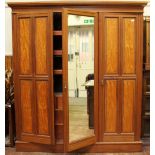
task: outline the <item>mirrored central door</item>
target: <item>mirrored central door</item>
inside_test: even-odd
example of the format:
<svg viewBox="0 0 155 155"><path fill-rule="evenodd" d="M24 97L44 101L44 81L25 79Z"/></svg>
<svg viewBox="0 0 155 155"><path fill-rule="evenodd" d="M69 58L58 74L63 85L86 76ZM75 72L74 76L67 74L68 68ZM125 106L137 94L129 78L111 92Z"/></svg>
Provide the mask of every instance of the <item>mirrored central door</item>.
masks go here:
<svg viewBox="0 0 155 155"><path fill-rule="evenodd" d="M65 70L64 85L66 85L65 93L66 99L66 121L66 126L65 131L67 134L66 141L66 145L67 151L72 151L92 144L96 142L95 131L95 112L97 104L96 105L97 100L96 96L93 94L97 93L98 75L97 73L99 69L94 67L97 66L97 43L95 44L97 40L97 25L95 25L97 18L97 13L79 11L75 10L64 10L64 19L63 23L65 28L64 29L64 36L68 36L64 42L64 47L65 51L64 55L68 57L64 61Z"/></svg>
<svg viewBox="0 0 155 155"><path fill-rule="evenodd" d="M68 17L68 82L69 112L69 142L71 143L75 141L81 140L85 138L94 136L94 117L93 119L94 113L94 58L94 17L83 16L79 15L75 15L69 14Z"/></svg>

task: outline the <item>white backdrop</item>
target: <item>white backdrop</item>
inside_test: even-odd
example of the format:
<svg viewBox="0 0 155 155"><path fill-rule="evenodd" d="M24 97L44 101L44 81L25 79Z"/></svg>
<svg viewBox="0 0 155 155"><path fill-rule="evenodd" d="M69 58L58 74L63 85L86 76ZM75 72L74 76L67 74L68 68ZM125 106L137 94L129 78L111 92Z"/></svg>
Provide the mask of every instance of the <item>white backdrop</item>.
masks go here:
<svg viewBox="0 0 155 155"><path fill-rule="evenodd" d="M12 55L12 21L11 8L10 8L6 6L5 9L5 53L6 51L5 55Z"/></svg>

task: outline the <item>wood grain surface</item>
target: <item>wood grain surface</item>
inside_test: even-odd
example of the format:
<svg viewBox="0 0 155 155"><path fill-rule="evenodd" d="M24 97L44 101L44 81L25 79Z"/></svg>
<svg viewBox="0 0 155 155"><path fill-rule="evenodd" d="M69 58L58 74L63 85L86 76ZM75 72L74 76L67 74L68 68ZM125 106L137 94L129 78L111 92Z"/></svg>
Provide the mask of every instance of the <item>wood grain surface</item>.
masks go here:
<svg viewBox="0 0 155 155"><path fill-rule="evenodd" d="M123 95L123 106L122 111L123 109L123 114L122 119L123 119L122 123L123 121L122 128L122 132L135 132L133 131L134 119L135 119L134 116L134 112L135 96L135 80L124 80L123 83L123 90L124 88Z"/></svg>
<svg viewBox="0 0 155 155"><path fill-rule="evenodd" d="M37 104L37 111L38 127L38 133L42 135L46 135L47 134L48 136L49 132L49 124L48 119L49 121L48 116L48 82L46 81L37 81L36 84L36 88Z"/></svg>
<svg viewBox="0 0 155 155"><path fill-rule="evenodd" d="M105 23L106 21L106 27L105 25L106 30L106 34L105 39L106 42L105 49L106 47L105 52L105 59L106 63L105 70L106 74L114 74L118 73L118 69L119 61L118 63L119 51L118 46L119 46L118 42L119 42L118 38L119 34L118 31L119 33L119 18L108 18L107 16Z"/></svg>
<svg viewBox="0 0 155 155"><path fill-rule="evenodd" d="M116 132L117 116L117 103L118 105L117 96L117 81L115 80L107 80L105 86L105 121L104 119L105 127L105 132Z"/></svg>
<svg viewBox="0 0 155 155"><path fill-rule="evenodd" d="M123 73L126 74L131 74L135 73L135 56L137 51L136 50L136 43L135 41L136 37L135 22L136 22L134 18L124 18L123 21L123 48L124 46L123 51L123 66L122 64L123 69Z"/></svg>
<svg viewBox="0 0 155 155"><path fill-rule="evenodd" d="M35 58L36 62L36 74L47 74L47 46L46 48L47 44L47 17L39 17L35 18L35 50L36 60Z"/></svg>
<svg viewBox="0 0 155 155"><path fill-rule="evenodd" d="M32 103L33 105L32 99L33 95L32 97L32 89L33 91L32 85L32 81L22 80L21 80L20 84L21 92L20 99L22 103L21 105L22 123L22 131L26 133L30 133L34 132L32 130Z"/></svg>
<svg viewBox="0 0 155 155"><path fill-rule="evenodd" d="M19 46L20 54L19 52L20 58L19 64L20 66L20 73L23 74L31 74L32 72L32 53L31 48L32 44L31 39L31 19L29 18L23 18L19 19Z"/></svg>

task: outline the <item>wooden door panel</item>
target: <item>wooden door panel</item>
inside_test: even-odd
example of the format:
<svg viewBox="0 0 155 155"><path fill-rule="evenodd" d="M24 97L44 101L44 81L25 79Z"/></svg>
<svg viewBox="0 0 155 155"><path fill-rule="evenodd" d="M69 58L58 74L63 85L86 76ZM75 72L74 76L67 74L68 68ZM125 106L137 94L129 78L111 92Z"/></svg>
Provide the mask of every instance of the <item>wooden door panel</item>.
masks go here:
<svg viewBox="0 0 155 155"><path fill-rule="evenodd" d="M49 135L49 128L48 113L49 113L48 111L49 107L48 102L49 104L49 98L48 93L49 95L48 85L48 81L36 81L36 89L37 105L37 112L38 116L37 114L38 124L38 134L45 135Z"/></svg>
<svg viewBox="0 0 155 155"><path fill-rule="evenodd" d="M136 41L135 43L136 39L136 26L135 22L136 22L135 18L123 18L123 33L122 31L123 35L123 50L122 54L123 56L122 73L125 74L135 74L136 70L135 62L136 48Z"/></svg>
<svg viewBox="0 0 155 155"><path fill-rule="evenodd" d="M32 50L31 33L32 29L31 28L32 21L31 18L25 17L26 18L21 18L17 19L19 20L19 60L20 70L20 74L32 74Z"/></svg>
<svg viewBox="0 0 155 155"><path fill-rule="evenodd" d="M27 133L33 133L33 125L32 127L33 121L32 121L33 119L32 117L33 111L32 112L33 107L32 109L33 103L34 105L32 98L33 100L32 90L33 92L33 84L31 80L27 81L29 80L21 80L20 83L20 102L22 103L21 106L21 110L22 126L22 132Z"/></svg>
<svg viewBox="0 0 155 155"><path fill-rule="evenodd" d="M135 80L123 80L123 98L122 113L122 132L133 132L134 115L134 111L135 97Z"/></svg>
<svg viewBox="0 0 155 155"><path fill-rule="evenodd" d="M54 144L55 141L54 136L54 116L53 89L50 88L53 86L52 79L53 79L52 66L52 50L48 51L51 47L52 43L51 34L52 26L52 21L48 12L42 13L33 13L35 14L30 13L17 15L17 26L15 31L17 32L18 43L17 50L15 54L19 63L15 63L15 73L16 79L15 81L16 89L19 85L19 90L15 89L15 94L17 95L16 104L18 116L22 116L17 120L19 121L18 126L18 140L22 140L22 141L39 143L44 144ZM45 74L47 76L41 76Z"/></svg>
<svg viewBox="0 0 155 155"><path fill-rule="evenodd" d="M46 17L36 17L35 20L35 52L36 60L35 58L36 64L36 74L47 74L48 71L47 67L48 69L47 56L47 24L48 18ZM49 50L48 52L50 52Z"/></svg>
<svg viewBox="0 0 155 155"><path fill-rule="evenodd" d="M110 13L100 13L100 37L100 59L101 65L99 65L100 69L99 76L101 81L100 94L100 101L103 105L101 104L99 108L101 108L99 116L103 116L103 118L100 118L100 130L102 137L100 140L106 142L134 141L138 129L134 122L139 119L134 117L136 112L138 101L138 96L140 96L137 91L139 86L136 80L139 78L137 66L138 67L139 60L138 56L139 52L138 33L138 15L130 15L126 13L120 13L116 14Z"/></svg>
<svg viewBox="0 0 155 155"><path fill-rule="evenodd" d="M107 132L116 132L117 118L117 103L118 105L117 97L118 81L116 80L106 80L105 85L105 104L104 102L105 108L105 115L104 119L105 127L104 131Z"/></svg>
<svg viewBox="0 0 155 155"><path fill-rule="evenodd" d="M118 45L119 39L119 18L115 17L109 18L111 17L107 18L109 17L105 18L105 50L104 54L105 68L105 74L118 74L119 64L118 65L119 51L119 43Z"/></svg>

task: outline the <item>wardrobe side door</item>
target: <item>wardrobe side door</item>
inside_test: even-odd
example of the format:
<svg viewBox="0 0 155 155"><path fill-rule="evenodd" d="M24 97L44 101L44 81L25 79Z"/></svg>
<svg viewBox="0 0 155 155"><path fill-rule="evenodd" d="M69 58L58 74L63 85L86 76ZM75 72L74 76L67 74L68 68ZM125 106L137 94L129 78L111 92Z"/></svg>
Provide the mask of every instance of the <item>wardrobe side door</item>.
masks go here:
<svg viewBox="0 0 155 155"><path fill-rule="evenodd" d="M51 63L52 57L51 42L52 42L50 34L51 34L51 26L50 15L47 13L43 13L39 14L35 13L34 14L18 15L16 20L17 44L17 50L13 52L15 52L16 60L18 62L14 62L15 70L15 78L16 76L15 84L15 92L18 98L16 98L16 105L18 108L17 114L19 118L18 119L18 131L19 139L23 141L40 143L45 144L49 144L54 143L54 115L53 100L52 65L52 61ZM16 90L17 86L19 90Z"/></svg>
<svg viewBox="0 0 155 155"><path fill-rule="evenodd" d="M100 70L99 74L100 86L99 90L100 92L100 133L102 137L100 141L108 141L106 142L115 141L117 142L122 141L134 141L135 133L136 129L136 108L137 110L136 104L137 98L136 100L137 86L137 71L136 73L137 68L136 59L138 60L138 51L137 44L138 46L137 35L138 31L137 28L137 24L138 20L136 15L122 14L102 14L101 12L100 17L101 24L100 25L101 32L100 41Z"/></svg>

